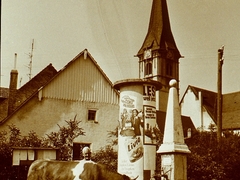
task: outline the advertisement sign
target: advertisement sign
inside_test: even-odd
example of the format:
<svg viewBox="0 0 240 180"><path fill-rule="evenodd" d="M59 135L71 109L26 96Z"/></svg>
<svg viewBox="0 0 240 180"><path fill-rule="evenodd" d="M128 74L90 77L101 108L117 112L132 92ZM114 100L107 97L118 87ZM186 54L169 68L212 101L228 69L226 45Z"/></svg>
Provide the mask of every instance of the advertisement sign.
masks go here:
<svg viewBox="0 0 240 180"><path fill-rule="evenodd" d="M155 145L156 145L156 132L157 128L156 117L156 90L155 86L148 84L144 84L143 87L143 106L144 132L144 137L143 135L144 140L144 144Z"/></svg>
<svg viewBox="0 0 240 180"><path fill-rule="evenodd" d="M156 144L156 133L157 129L156 120L156 108L152 106L145 106L143 107L144 117L144 144Z"/></svg>
<svg viewBox="0 0 240 180"><path fill-rule="evenodd" d="M143 140L143 130L144 122L143 124L142 105L142 93L123 91L120 95L120 109L119 126L118 147L119 145L118 160L118 173L125 174L132 178L138 177L138 179L143 179L143 157L144 153ZM140 85L140 91L142 88Z"/></svg>

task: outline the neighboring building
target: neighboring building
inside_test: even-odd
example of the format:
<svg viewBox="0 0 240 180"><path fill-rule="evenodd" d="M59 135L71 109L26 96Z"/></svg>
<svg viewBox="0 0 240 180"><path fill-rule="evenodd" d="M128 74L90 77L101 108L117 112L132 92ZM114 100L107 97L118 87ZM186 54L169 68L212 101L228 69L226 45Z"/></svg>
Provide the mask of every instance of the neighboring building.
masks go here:
<svg viewBox="0 0 240 180"><path fill-rule="evenodd" d="M38 89L44 85L52 78L57 74L57 70L51 65L53 64L50 64L40 72L28 82L24 85L18 89L17 88L17 84L18 74L17 70L12 70L11 73L10 85L9 88L1 88L1 93L4 98L0 101L0 122L9 115L13 113L17 108L33 94L38 91Z"/></svg>
<svg viewBox="0 0 240 180"><path fill-rule="evenodd" d="M105 146L109 131L114 131L118 124L119 104L119 94L113 87L111 82L86 49L80 53L54 76L35 91L31 92L24 101L21 101L20 105L10 114L0 122L0 130L6 130L9 125L13 124L21 130L22 135L27 135L32 130L36 132L39 136L44 136L49 133L58 131L59 129L58 125L62 126L66 125L66 120L74 119L75 115L77 120L81 121L80 125L86 133L85 136L80 136L74 140L77 143L81 143L92 146L93 151L101 147ZM34 83L33 83L27 87L34 87ZM74 147L79 147L75 145Z"/></svg>
<svg viewBox="0 0 240 180"><path fill-rule="evenodd" d="M208 130L210 124L215 124L216 114L216 102L217 94L214 92L206 90L192 86L188 86L180 102L181 112L182 115L191 117L192 120L194 125L197 129L204 130Z"/></svg>
<svg viewBox="0 0 240 180"><path fill-rule="evenodd" d="M0 87L0 103L4 101L4 100L8 98L9 94L9 89L8 88Z"/></svg>
<svg viewBox="0 0 240 180"><path fill-rule="evenodd" d="M183 133L185 138L189 138L196 133L197 130L196 129L190 117L186 116L181 116L183 131ZM157 123L161 133L163 134L164 132L166 117L166 112L158 111L157 112L157 118L158 116Z"/></svg>
<svg viewBox="0 0 240 180"><path fill-rule="evenodd" d="M224 94L222 99L223 103L222 110L222 120L223 118L222 124L223 130L232 130L236 132L239 132L240 130L240 91L236 92L230 93L227 94Z"/></svg>
<svg viewBox="0 0 240 180"><path fill-rule="evenodd" d="M180 102L181 110L182 115L189 116L192 120L195 127L201 130L208 131L210 125L217 125L217 93L215 92L196 87L192 86L188 86ZM222 108L222 131L229 130L240 131L240 92L233 92L235 93L223 94L222 101L223 101Z"/></svg>

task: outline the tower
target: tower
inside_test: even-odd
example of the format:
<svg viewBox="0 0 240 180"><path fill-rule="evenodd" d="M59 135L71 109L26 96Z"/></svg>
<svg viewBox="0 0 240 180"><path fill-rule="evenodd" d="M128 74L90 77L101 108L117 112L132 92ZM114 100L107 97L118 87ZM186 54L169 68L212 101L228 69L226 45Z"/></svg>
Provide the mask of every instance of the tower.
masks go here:
<svg viewBox="0 0 240 180"><path fill-rule="evenodd" d="M148 31L144 41L140 49L137 54L139 61L139 78L144 79L150 79L158 81L162 83L162 88L157 94L157 98L159 101L156 106L157 110L166 112L168 96L169 88L169 81L172 79L176 79L179 85L179 59L181 56L174 39L171 29L166 0L153 0ZM179 89L178 84L176 89ZM161 98L161 100L158 99Z"/></svg>

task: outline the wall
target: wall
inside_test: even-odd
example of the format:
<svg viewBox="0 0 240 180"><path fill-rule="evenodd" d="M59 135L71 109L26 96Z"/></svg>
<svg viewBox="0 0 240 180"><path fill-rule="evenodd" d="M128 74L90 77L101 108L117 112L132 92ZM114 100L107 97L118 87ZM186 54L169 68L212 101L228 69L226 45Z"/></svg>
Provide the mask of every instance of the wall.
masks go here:
<svg viewBox="0 0 240 180"><path fill-rule="evenodd" d="M79 121L81 120L80 127L82 127L86 133L86 136L81 136L76 139L75 142L83 142L92 143L92 149L93 151L105 146L108 135L108 131L114 131L118 124L119 105L117 105L106 103L98 103L82 101L58 100L48 98L44 98L39 102L37 95L27 103L12 116L4 124L0 126L0 131L4 130L8 130L8 125L15 124L21 131L22 135L27 135L29 131L34 130L39 136L44 136L49 133L58 131L59 129L58 125L65 126L66 124L65 120L74 119L75 115L77 115L76 119ZM93 108L97 110L98 123L88 122L87 118L88 112L88 108Z"/></svg>
<svg viewBox="0 0 240 180"><path fill-rule="evenodd" d="M213 123L213 121L206 110L202 107L201 98L197 98L195 94L193 93L191 89L188 89L181 104L181 115L188 116L191 118L196 129L198 128L202 128L200 127L203 126L203 130L208 130L208 127L210 123ZM201 96L200 93L199 95Z"/></svg>

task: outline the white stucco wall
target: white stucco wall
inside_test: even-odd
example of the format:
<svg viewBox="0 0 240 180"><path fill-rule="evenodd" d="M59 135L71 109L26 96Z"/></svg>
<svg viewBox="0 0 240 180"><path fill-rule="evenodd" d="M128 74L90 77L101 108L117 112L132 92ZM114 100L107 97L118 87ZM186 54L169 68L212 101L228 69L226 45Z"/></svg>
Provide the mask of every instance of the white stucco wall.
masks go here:
<svg viewBox="0 0 240 180"><path fill-rule="evenodd" d="M193 123L195 127L196 128L200 129L203 128L203 130L209 130L208 128L211 123L215 123L214 122L208 113L202 105L201 98L197 98L193 92L192 93L191 89L188 89L184 96L182 101L181 104L181 114L185 116L189 116L192 120ZM201 94L199 94L199 97L201 97Z"/></svg>
<svg viewBox="0 0 240 180"><path fill-rule="evenodd" d="M40 102L37 97L35 97L27 103L23 107L7 120L4 124L0 126L0 130L8 130L8 125L14 124L18 127L23 135L27 135L30 131L34 131L40 136L44 136L52 132L57 132L59 129L58 125L63 126L67 125L65 121L66 120L74 119L75 115L77 115L76 120L81 121L80 126L86 132L84 136L80 136L74 140L77 142L92 143L93 151L105 146L107 142L106 141L108 138L108 131L114 131L118 124L119 109L119 105L110 104L104 103L100 103L77 101L58 100L43 98ZM97 109L97 117L98 123L91 122L87 120L88 113L88 109Z"/></svg>

